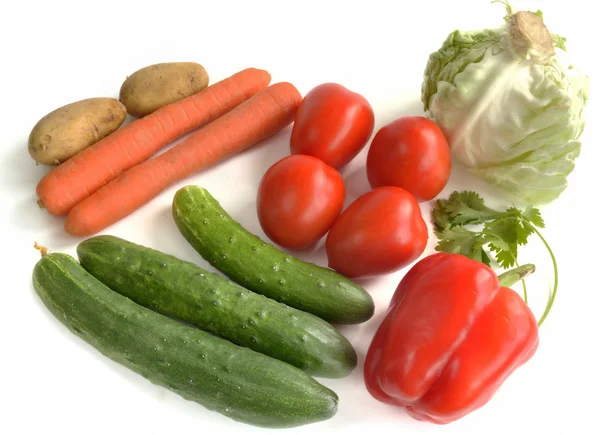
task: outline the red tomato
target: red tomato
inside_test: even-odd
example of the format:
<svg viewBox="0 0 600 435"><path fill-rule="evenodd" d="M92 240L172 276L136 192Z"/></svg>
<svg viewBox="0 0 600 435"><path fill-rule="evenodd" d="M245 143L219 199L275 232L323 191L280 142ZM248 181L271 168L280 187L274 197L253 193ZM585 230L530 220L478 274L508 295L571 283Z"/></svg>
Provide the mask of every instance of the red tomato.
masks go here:
<svg viewBox="0 0 600 435"><path fill-rule="evenodd" d="M325 83L314 88L305 96L297 112L291 135L290 147L292 154L304 154L316 157L336 169L340 169L349 163L360 151L366 144L373 131L374 125L374 113L368 101L362 96L349 90L341 85L333 83Z"/></svg>
<svg viewBox="0 0 600 435"><path fill-rule="evenodd" d="M427 201L438 195L447 183L451 168L451 161L449 145L443 132L434 122L423 117L402 117L381 128L374 137L367 156L367 174L371 187L394 186L402 188L413 194L418 201Z"/></svg>
<svg viewBox="0 0 600 435"><path fill-rule="evenodd" d="M303 249L312 246L325 235L342 210L345 197L345 188L343 180L338 171L312 156L300 155L292 155L279 161L269 168L263 177L258 190L257 206L258 216L262 229L270 239L281 246L292 249Z"/></svg>
<svg viewBox="0 0 600 435"><path fill-rule="evenodd" d="M397 187L380 187L361 196L348 207L335 222L327 237L326 250L330 267L350 278L364 277L393 272L411 263L423 253L428 239L428 229L422 215L417 201L409 192Z"/></svg>

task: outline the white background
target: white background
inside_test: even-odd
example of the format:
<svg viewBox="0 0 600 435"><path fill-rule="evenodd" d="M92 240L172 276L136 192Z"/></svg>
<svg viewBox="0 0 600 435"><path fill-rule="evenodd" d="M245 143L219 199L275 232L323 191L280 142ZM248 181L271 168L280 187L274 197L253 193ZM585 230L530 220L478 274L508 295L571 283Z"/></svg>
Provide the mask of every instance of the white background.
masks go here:
<svg viewBox="0 0 600 435"><path fill-rule="evenodd" d="M475 29L502 23L503 7L484 1L385 1L343 2L189 1L170 0L158 2L13 1L0 4L0 116L2 269L0 309L1 334L0 359L1 384L0 433L9 435L30 433L73 434L257 433L266 431L237 423L154 385L109 360L66 330L40 303L31 286L31 272L40 255L32 247L34 241L74 256L77 240L62 233L63 218L53 218L36 206L35 185L48 169L34 164L26 150L27 135L39 118L59 106L88 97L116 96L126 75L148 64L170 61L195 61L205 65L213 83L249 66L270 70L274 81L290 81L304 94L320 83L333 80L364 95L375 109L376 129L400 116L422 114L420 99L421 78L429 52L437 50L450 30ZM560 270L560 287L555 307L540 332L541 346L531 361L515 373L486 407L447 427L410 420L402 410L379 403L366 392L362 379L362 364L367 347L403 271L364 283L378 304L375 316L363 325L342 328L359 353L360 365L351 376L340 380L320 380L340 395L339 413L331 420L285 432L319 434L342 429L346 433L498 434L515 433L597 433L599 377L598 335L599 285L597 253L598 166L600 162L597 103L594 99L597 55L596 18L584 0L556 1L513 1L519 9L543 9L549 30L568 37L568 48L578 67L591 77L592 97L585 113L587 121L582 154L563 197L541 211L548 227L543 232L556 253ZM247 228L263 237L256 215L255 196L260 177L271 164L288 154L290 129L247 152L171 188L131 216L104 231L167 252L208 267L183 239L169 216L172 196L179 187L191 183L203 185ZM538 271L529 279L534 311L539 314L552 281L549 258L534 238L520 260L538 264ZM347 203L368 190L364 168L367 147L343 173L348 189ZM490 188L456 168L442 196L463 188L478 189L492 203L502 203ZM323 249L302 256L325 266ZM431 204L422 204L427 217ZM425 254L433 252L433 238Z"/></svg>

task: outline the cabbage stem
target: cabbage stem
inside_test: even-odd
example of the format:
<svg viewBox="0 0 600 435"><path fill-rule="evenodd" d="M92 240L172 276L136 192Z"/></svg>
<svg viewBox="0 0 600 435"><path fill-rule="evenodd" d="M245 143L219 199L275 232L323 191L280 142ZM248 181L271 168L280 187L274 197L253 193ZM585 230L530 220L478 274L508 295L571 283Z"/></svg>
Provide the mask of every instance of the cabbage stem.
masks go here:
<svg viewBox="0 0 600 435"><path fill-rule="evenodd" d="M549 63L555 54L554 43L554 38L545 25L542 18L538 15L529 11L519 11L509 17L509 30L508 35L512 48L521 56L532 60L538 63L545 64Z"/></svg>

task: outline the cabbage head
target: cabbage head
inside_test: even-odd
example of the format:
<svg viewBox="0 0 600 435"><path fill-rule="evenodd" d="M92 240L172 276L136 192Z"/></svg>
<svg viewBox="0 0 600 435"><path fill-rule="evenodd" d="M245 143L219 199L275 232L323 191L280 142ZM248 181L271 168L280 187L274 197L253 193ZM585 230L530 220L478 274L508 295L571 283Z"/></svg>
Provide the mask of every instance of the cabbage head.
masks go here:
<svg viewBox="0 0 600 435"><path fill-rule="evenodd" d="M544 25L541 12L514 12L506 2L507 12L504 24L497 28L477 31L454 31L447 38L440 49L430 55L426 68L422 88L422 100L426 112L444 131L451 147L453 157L478 176L531 204L543 204L554 201L567 188L567 177L573 170L581 149L580 137L585 125L583 111L588 99L589 79L572 65L562 65L556 50L564 50L564 38L551 34Z"/></svg>

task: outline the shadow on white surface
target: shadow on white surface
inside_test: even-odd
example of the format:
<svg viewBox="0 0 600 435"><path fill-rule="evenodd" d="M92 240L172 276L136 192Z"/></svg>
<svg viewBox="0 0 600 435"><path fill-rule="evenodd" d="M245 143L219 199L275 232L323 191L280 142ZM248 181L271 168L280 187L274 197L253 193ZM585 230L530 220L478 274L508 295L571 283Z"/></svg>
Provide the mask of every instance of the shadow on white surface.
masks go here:
<svg viewBox="0 0 600 435"><path fill-rule="evenodd" d="M151 248L177 257L182 260L189 261L205 269L215 271L194 249L187 241L180 232L175 223L172 216L172 209L169 205L158 209L154 211L148 233L148 237L147 246Z"/></svg>
<svg viewBox="0 0 600 435"><path fill-rule="evenodd" d="M34 191L37 184L42 177L52 169L52 167L37 164L30 156L28 152L27 138L24 138L6 152L3 157L3 164L12 169L3 173L3 183L6 183L10 188L27 187L32 186Z"/></svg>
<svg viewBox="0 0 600 435"><path fill-rule="evenodd" d="M346 196L344 206L345 209L360 196L370 191L371 187L367 179L366 168L363 164L355 168L344 177L344 181L346 188Z"/></svg>
<svg viewBox="0 0 600 435"><path fill-rule="evenodd" d="M75 375L83 377L92 376L107 377L109 385L115 383L123 386L127 395L129 391L142 402L154 402L170 408L172 412L180 413L194 419L199 428L208 420L213 424L227 424L230 419L195 402L188 400L166 388L155 384L132 370L106 357L99 351L69 330L44 307L42 302L37 298L42 311L41 315L45 317L48 324L52 326L52 340L58 341L58 348L65 348L69 350L76 346L75 358L61 363L65 365L73 364L75 366L80 363L88 368L83 370L79 367ZM93 401L96 392L88 388L84 379L79 386L78 399L87 402ZM57 355L46 357L60 359ZM65 345L65 340L71 343Z"/></svg>
<svg viewBox="0 0 600 435"><path fill-rule="evenodd" d="M26 228L28 232L35 234L35 240L32 239L31 243L35 242L50 249L51 251L55 251L66 248L78 242L78 239L65 233L64 228L64 223L65 217L51 215L37 204L37 197L35 193L29 195L27 198L19 202L13 203L9 210L11 223L16 227Z"/></svg>
<svg viewBox="0 0 600 435"><path fill-rule="evenodd" d="M401 117L408 116L427 116L424 111L423 104L419 98L414 98L402 100L394 97L387 101L380 101L375 111L375 128L372 136L382 127Z"/></svg>
<svg viewBox="0 0 600 435"><path fill-rule="evenodd" d="M3 180L3 188L20 193L17 200L11 201L7 206L8 220L12 228L34 235L30 242L32 246L35 241L53 251L60 250L77 242L77 239L65 233L63 229L65 217L52 215L38 205L38 198L35 192L37 184L46 173L50 172L54 168L37 164L32 160L27 151L27 141L25 138L18 146L14 147L5 154L3 160L4 165L12 169L5 172Z"/></svg>
<svg viewBox="0 0 600 435"><path fill-rule="evenodd" d="M243 203L241 202L237 203L235 208L230 212L226 210L232 219L240 223L244 229L260 238L266 243L273 244L273 242L268 239L263 231L257 216L256 199L256 194L252 197L245 197Z"/></svg>

